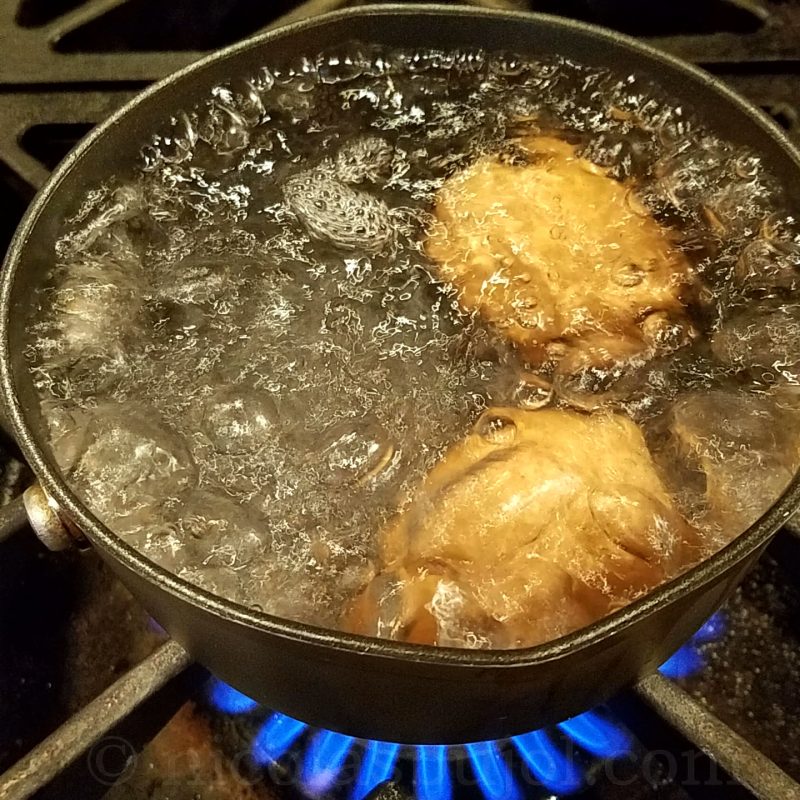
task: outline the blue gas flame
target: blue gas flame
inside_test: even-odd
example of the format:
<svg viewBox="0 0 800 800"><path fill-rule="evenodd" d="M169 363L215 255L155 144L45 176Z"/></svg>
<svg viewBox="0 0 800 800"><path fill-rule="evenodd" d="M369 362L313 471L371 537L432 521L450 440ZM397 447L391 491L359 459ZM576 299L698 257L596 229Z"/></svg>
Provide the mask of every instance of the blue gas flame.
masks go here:
<svg viewBox="0 0 800 800"><path fill-rule="evenodd" d="M478 782L487 800L521 800L520 791L500 753L497 742L488 741L465 745Z"/></svg>
<svg viewBox="0 0 800 800"><path fill-rule="evenodd" d="M417 800L451 800L452 794L452 783L447 761L448 747L444 745L426 745L416 747L416 763L415 786Z"/></svg>
<svg viewBox="0 0 800 800"><path fill-rule="evenodd" d="M212 704L219 710L227 714L237 714L250 712L258 707L258 702L248 697L232 687L217 679L212 679L208 688L209 698Z"/></svg>
<svg viewBox="0 0 800 800"><path fill-rule="evenodd" d="M305 755L301 775L300 783L306 794L313 798L320 797L333 787L338 777L343 763L354 741L353 737L322 729L312 740Z"/></svg>
<svg viewBox="0 0 800 800"><path fill-rule="evenodd" d="M262 766L268 766L278 761L307 728L306 724L292 718L276 712L265 722L255 735L252 745L252 755L255 762Z"/></svg>
<svg viewBox="0 0 800 800"><path fill-rule="evenodd" d="M724 612L720 611L710 617L691 639L692 643L697 644L718 641L724 636L727 630L728 622Z"/></svg>
<svg viewBox="0 0 800 800"><path fill-rule="evenodd" d="M597 757L614 759L623 757L631 752L632 748L631 736L624 728L601 715L596 711L589 711L560 723L558 727L565 733L578 745Z"/></svg>
<svg viewBox="0 0 800 800"><path fill-rule="evenodd" d="M360 770L350 800L363 800L374 788L391 777L400 749L400 745L392 743L377 741L369 741L366 746L363 762Z"/></svg>
<svg viewBox="0 0 800 800"><path fill-rule="evenodd" d="M583 783L582 775L576 764L557 748L544 731L536 731L531 733L511 738L513 743L532 773L545 788L556 794L570 794L579 790Z"/></svg>
<svg viewBox="0 0 800 800"><path fill-rule="evenodd" d="M677 651L659 668L659 672L666 677L674 679L684 678L698 673L704 669L705 662L701 654L696 649L686 644Z"/></svg>
<svg viewBox="0 0 800 800"><path fill-rule="evenodd" d="M569 795L583 787L583 774L577 763L543 730L514 737L510 740L531 773L546 790L559 795ZM339 779L346 759L356 741L352 737L326 730L317 730L305 745L299 777L301 788L313 798L327 793ZM598 758L616 759L631 753L632 747L631 735L601 711L593 710L561 722L557 728L582 750ZM503 755L503 742L480 742L464 746L475 777L486 800L520 800L521 792ZM450 748L444 745L420 745L407 750L415 756L415 800L453 800L453 781L449 764ZM360 755L349 800L364 800L377 786L392 777L401 751L400 744L375 741L360 741ZM280 713L274 713L259 727L252 744L252 757L257 765L267 766L280 760L310 728L306 724ZM727 619L718 612L708 620L687 643L662 665L660 672L669 678L682 678L699 672L706 664L699 646L720 639L726 631ZM213 707L226 714L245 714L259 708L259 703L215 678L209 685L208 696Z"/></svg>
<svg viewBox="0 0 800 800"><path fill-rule="evenodd" d="M663 676L673 679L679 679L689 677L700 673L706 666L705 658L698 648L702 644L721 639L724 635L727 628L727 620L722 612L717 612L695 633L691 640L674 653L659 669Z"/></svg>

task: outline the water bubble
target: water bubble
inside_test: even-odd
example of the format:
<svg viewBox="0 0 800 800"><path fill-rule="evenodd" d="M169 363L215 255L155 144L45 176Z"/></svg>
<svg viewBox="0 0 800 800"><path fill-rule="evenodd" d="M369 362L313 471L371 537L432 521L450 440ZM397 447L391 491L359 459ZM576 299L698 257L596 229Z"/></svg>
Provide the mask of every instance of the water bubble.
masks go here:
<svg viewBox="0 0 800 800"><path fill-rule="evenodd" d="M230 89L231 97L230 104L234 106L248 126L254 126L263 121L267 113L262 98L263 88L259 88L256 81L247 80L242 78L236 78L231 83Z"/></svg>
<svg viewBox="0 0 800 800"><path fill-rule="evenodd" d="M193 484L196 479L196 469L182 439L158 420L158 415L151 409L140 404L116 404L106 403L95 409L84 442L85 447L74 468L74 475L90 494L92 507L106 520L149 506L158 505L163 498Z"/></svg>
<svg viewBox="0 0 800 800"><path fill-rule="evenodd" d="M221 567L236 570L246 567L265 549L265 538L262 526L249 516L246 510L223 495L205 490L195 490L186 496L181 507L176 528L183 541L191 562L203 569Z"/></svg>
<svg viewBox="0 0 800 800"><path fill-rule="evenodd" d="M250 137L247 123L238 111L220 103L213 103L205 114L198 122L198 137L210 145L219 155L231 155L247 147L250 141Z"/></svg>
<svg viewBox="0 0 800 800"><path fill-rule="evenodd" d="M499 54L491 57L489 69L490 73L510 77L516 77L528 71L530 67L528 62L523 58L514 54Z"/></svg>
<svg viewBox="0 0 800 800"><path fill-rule="evenodd" d="M365 70L364 60L358 55L350 55L333 54L320 56L317 63L317 70L321 82L328 84L336 84L354 80L363 74Z"/></svg>
<svg viewBox="0 0 800 800"><path fill-rule="evenodd" d="M543 407L549 404L553 397L553 388L551 382L536 373L527 373L521 377L513 393L513 400L515 405L531 410Z"/></svg>
<svg viewBox="0 0 800 800"><path fill-rule="evenodd" d="M216 449L222 453L249 453L265 446L277 423L277 408L273 399L266 392L240 386L231 386L218 391L206 401L203 416L203 428Z"/></svg>
<svg viewBox="0 0 800 800"><path fill-rule="evenodd" d="M490 411L486 411L481 417L476 424L475 431L490 443L496 445L508 445L514 442L517 432L516 425L512 418Z"/></svg>
<svg viewBox="0 0 800 800"><path fill-rule="evenodd" d="M797 287L800 280L800 244L776 240L758 239L748 244L742 251L734 268L734 275L739 287L747 293L764 293L776 288L793 289Z"/></svg>
<svg viewBox="0 0 800 800"><path fill-rule="evenodd" d="M389 466L395 453L395 447L387 432L374 418L366 417L361 419L336 424L322 434L319 452L319 456L324 467L322 480L333 485L356 482L360 484L364 484L378 477L381 472Z"/></svg>

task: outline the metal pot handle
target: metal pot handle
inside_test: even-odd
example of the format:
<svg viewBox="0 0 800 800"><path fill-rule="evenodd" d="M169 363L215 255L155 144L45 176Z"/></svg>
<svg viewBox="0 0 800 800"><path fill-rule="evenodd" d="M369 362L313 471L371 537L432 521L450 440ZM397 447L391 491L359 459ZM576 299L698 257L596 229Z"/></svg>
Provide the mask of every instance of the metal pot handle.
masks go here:
<svg viewBox="0 0 800 800"><path fill-rule="evenodd" d="M22 530L29 524L38 538L49 550L56 551L66 550L76 545L88 546L83 534L61 518L58 507L37 481L35 482L20 495L4 506L0 508L0 543ZM11 443L15 440L13 430L9 422L4 404L0 401L0 431L6 435Z"/></svg>
<svg viewBox="0 0 800 800"><path fill-rule="evenodd" d="M29 525L41 542L51 551L60 551L87 544L81 534L62 520L55 503L38 483L33 483L22 494L0 509L0 544Z"/></svg>

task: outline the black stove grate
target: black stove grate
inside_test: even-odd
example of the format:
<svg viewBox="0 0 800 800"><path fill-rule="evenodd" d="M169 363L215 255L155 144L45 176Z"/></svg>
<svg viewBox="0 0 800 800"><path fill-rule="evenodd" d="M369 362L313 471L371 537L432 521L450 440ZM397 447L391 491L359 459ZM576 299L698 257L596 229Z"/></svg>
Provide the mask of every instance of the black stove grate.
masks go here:
<svg viewBox="0 0 800 800"><path fill-rule="evenodd" d="M308 0L300 4L282 0L266 4L248 0L221 0L200 5L188 0L174 0L166 6L156 0L22 0L17 4L9 1L0 6L0 41L8 43L0 61L0 156L7 180L22 182L29 193L44 181L52 164L53 145L77 140L87 127L101 120L143 86L193 61L209 50L271 27L338 8L365 4L359 0ZM471 5L522 10L530 7L607 24L629 33L642 34L650 43L711 70L768 112L792 134L800 135L800 5L792 0L672 0L638 8L638 0L544 0L470 0Z"/></svg>
<svg viewBox="0 0 800 800"><path fill-rule="evenodd" d="M0 780L0 798L88 798L104 796L109 786L87 777L82 752L123 729L140 728L139 734L127 732L125 741L147 742L187 696L197 696L201 676L175 644L160 642L141 611L92 555L44 557L32 541L2 543L7 558L0 560L0 607L15 611L0 620L0 688L7 723L0 735L0 769L12 767ZM0 220L0 249L5 247L28 201L63 155L87 131L143 87L216 47L285 22L364 2L341 0L276 1L224 0L201 4L188 0L7 0L0 8ZM733 635L709 649L709 670L680 686L658 676L646 679L633 692L617 701L651 754L685 749L702 759L705 750L721 768L719 783L695 780L681 769L661 780L632 776L625 794L595 788L592 797L672 800L761 797L776 800L800 798L800 773L795 718L800 708L800 590L795 579L800 561L800 538L785 530L731 604ZM468 0L470 5L558 13L612 26L707 68L773 116L794 137L800 140L800 1L785 0L679 0L643 5L640 0ZM149 773L141 775L138 794L133 782L110 789L109 800L184 798L179 784ZM2 451L2 499L6 501L26 482L26 469L7 444ZM253 794L218 795L254 798L285 797L285 790L251 789ZM404 797L401 788L387 787L381 797ZM24 753L62 722L63 726L21 759ZM84 769L65 769L73 760Z"/></svg>

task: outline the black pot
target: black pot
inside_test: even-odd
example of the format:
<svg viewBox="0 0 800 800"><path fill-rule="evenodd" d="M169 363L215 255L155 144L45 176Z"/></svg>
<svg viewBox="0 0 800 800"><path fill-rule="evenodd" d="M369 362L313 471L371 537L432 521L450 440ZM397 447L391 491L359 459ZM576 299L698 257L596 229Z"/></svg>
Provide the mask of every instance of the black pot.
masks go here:
<svg viewBox="0 0 800 800"><path fill-rule="evenodd" d="M317 726L367 738L416 743L453 743L507 736L554 723L597 704L666 660L725 600L777 530L800 503L800 487L797 478L766 515L721 552L674 581L607 618L562 639L533 648L511 651L471 651L408 645L324 630L258 613L214 597L153 564L104 527L72 493L57 470L48 447L45 424L22 350L31 297L51 262L61 221L74 211L87 188L132 165L142 141L165 123L173 109L188 108L233 76L253 74L262 64L358 39L392 46L479 47L536 55L559 54L589 64L654 78L676 100L698 110L706 124L732 142L756 149L769 171L783 177L795 205L800 184L800 156L775 125L718 81L699 70L637 42L602 29L550 17L446 7L404 5L343 11L259 36L200 61L141 94L93 132L66 158L33 202L12 243L3 273L0 315L2 391L14 435L38 478L66 521L78 527L154 617L202 664L247 694L273 708Z"/></svg>

